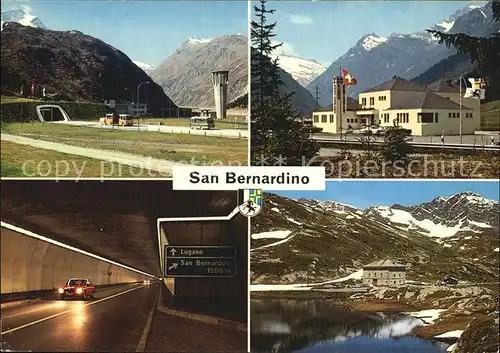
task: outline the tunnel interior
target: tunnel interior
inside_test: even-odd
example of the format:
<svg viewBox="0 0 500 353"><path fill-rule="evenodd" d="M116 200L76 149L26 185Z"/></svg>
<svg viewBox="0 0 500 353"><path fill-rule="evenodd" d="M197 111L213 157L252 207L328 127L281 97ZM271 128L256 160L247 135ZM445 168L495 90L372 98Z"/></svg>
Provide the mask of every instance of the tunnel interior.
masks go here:
<svg viewBox="0 0 500 353"><path fill-rule="evenodd" d="M45 180L3 180L1 197L1 219L5 222L40 234L63 243L157 276L162 276L158 249L157 218L227 216L237 205L237 191L172 191L172 182L161 180L142 181L116 180L61 180L57 181Z"/></svg>

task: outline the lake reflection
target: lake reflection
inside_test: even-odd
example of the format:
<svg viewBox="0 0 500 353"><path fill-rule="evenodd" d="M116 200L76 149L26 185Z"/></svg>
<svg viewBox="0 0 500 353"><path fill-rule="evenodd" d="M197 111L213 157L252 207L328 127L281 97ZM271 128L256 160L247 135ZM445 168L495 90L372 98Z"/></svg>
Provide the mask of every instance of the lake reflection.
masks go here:
<svg viewBox="0 0 500 353"><path fill-rule="evenodd" d="M418 319L397 313L374 313L350 311L337 306L326 300L286 300L265 299L251 301L251 336L252 352L261 352L284 353L292 352L309 353L437 353L446 352L447 344L422 340L414 337L411 333L414 328L422 324Z"/></svg>

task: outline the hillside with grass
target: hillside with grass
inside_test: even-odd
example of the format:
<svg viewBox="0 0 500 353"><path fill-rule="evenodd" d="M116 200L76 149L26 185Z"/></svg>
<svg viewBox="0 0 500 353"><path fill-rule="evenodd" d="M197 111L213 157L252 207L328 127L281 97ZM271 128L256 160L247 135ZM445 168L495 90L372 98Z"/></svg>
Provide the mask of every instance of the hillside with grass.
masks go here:
<svg viewBox="0 0 500 353"><path fill-rule="evenodd" d="M151 82L140 87L141 103L147 103L150 108L167 107L177 107L158 85L124 53L101 40L78 31L57 31L26 26L14 22L10 22L2 28L1 63L1 86L2 96L21 96L21 87L23 87L23 97L30 94L32 81L36 81L35 95L42 98L42 89L46 88L46 97L57 97L57 100L97 102L101 103L105 100L130 101L132 92L136 91L139 84L146 81Z"/></svg>

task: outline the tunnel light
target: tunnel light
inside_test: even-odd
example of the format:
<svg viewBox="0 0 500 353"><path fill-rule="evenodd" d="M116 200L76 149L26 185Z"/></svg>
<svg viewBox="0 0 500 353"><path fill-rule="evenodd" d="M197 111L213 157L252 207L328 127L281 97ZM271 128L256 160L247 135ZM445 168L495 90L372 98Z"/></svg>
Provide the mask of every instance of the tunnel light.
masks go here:
<svg viewBox="0 0 500 353"><path fill-rule="evenodd" d="M33 238L41 240L48 243L88 256L123 268L149 277L156 277L153 275L145 272L131 267L108 259L74 247L70 246L58 241L43 236L24 229L5 222L1 220L0 225L2 227L14 231Z"/></svg>

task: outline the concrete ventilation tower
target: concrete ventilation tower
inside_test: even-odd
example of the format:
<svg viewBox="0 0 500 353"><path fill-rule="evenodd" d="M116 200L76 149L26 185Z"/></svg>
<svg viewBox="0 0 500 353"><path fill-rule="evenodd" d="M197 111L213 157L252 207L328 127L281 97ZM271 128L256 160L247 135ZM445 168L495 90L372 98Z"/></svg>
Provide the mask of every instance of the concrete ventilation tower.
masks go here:
<svg viewBox="0 0 500 353"><path fill-rule="evenodd" d="M344 84L342 77L337 76L333 78L333 108L336 130L335 132L337 133L342 131L342 119L347 110L347 100L346 87Z"/></svg>
<svg viewBox="0 0 500 353"><path fill-rule="evenodd" d="M229 71L213 71L212 74L212 78L214 89L214 93L216 112L217 119L222 119L226 118L226 112L228 101L228 77Z"/></svg>

